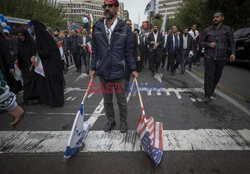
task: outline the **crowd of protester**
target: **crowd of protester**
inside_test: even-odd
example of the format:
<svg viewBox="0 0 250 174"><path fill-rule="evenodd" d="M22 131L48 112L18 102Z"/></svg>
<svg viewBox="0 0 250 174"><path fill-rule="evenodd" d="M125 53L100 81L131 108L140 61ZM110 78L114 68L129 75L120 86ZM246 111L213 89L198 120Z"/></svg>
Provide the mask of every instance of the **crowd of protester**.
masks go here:
<svg viewBox="0 0 250 174"><path fill-rule="evenodd" d="M99 21L94 26L93 35L84 27L80 32L73 29L62 33L58 28L53 31L50 27L46 27L40 22L34 19L30 23L30 31L24 29L20 29L14 34L0 32L0 66L1 74L0 78L2 86L0 96L11 91L9 97L14 100L9 100L9 105L14 105L14 108L18 108L18 112L16 122L18 122L23 112L20 108L14 101L15 95L12 93L17 93L23 90L23 105L37 104L48 105L54 107L62 107L64 103L64 90L65 86L64 73L66 73L69 66L75 65L76 69L76 73L83 73L83 64L84 66L84 72L92 77L98 68L95 66L108 66L104 63L99 63L96 56L98 51L103 53L98 53L99 59L101 54L105 53L106 59L115 59L114 56L132 56L134 60L121 60L121 62L116 62L118 66L122 66L126 72L126 81L130 80L131 74L138 76L136 72L151 71L153 77L159 70L160 66L164 72L169 71L170 75L174 76L178 69L181 74L185 74L187 64L188 71L192 71L192 65L195 64L199 65L202 52L202 48L207 46L204 41L200 44L199 39L203 38L197 30L196 24L180 29L175 25L166 31L159 31L158 26L154 24L150 30L144 21L141 28L132 31L132 23L129 19L122 21L116 14L116 10L111 14L109 13L112 8L116 9L117 1L111 1L116 2L113 6L109 5L104 7L106 18ZM106 72L99 73L101 82L106 83L118 76L125 74L117 69L115 74L105 76ZM37 63L37 56L41 60L44 72L44 76L36 72L35 69ZM22 81L18 80L14 77L16 67L14 65L18 66L22 73ZM117 35L126 36L128 40L119 37L116 41L112 40L114 27L116 25ZM4 101L0 99L0 109L5 109L12 106L6 107ZM102 23L104 23L106 32L103 36L99 34L102 32ZM106 51L101 45L108 40L108 46ZM113 21L111 24L106 26L105 22ZM121 52L126 46L127 53ZM120 32L131 32L128 34L118 33ZM92 52L91 43L93 41L93 54ZM116 47L109 42L115 42ZM110 14L112 18L108 21ZM116 52L111 50L116 48ZM110 57L111 52L114 55ZM100 68L99 71L104 70ZM91 70L95 72L90 73ZM94 31L100 31L95 33Z"/></svg>

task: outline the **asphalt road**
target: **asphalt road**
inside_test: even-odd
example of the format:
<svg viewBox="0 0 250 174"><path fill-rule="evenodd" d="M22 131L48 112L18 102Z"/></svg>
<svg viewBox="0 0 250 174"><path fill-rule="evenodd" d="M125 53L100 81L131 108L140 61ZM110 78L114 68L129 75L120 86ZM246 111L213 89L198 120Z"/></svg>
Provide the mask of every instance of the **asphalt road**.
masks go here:
<svg viewBox="0 0 250 174"><path fill-rule="evenodd" d="M217 88L216 97L208 104L203 104L203 66L194 66L192 72L188 72L184 75L178 73L171 79L169 72L163 73L162 69L154 78L148 70L140 73L138 81L140 86L145 90L142 95L147 118L154 116L155 120L163 123L163 147L164 153L161 163L156 167L151 160L142 150L137 136L134 130L140 114L140 106L138 95L134 93L128 95L128 124L129 130L127 134L120 134L119 129L119 113L115 97L114 102L117 123L112 133L106 133L102 131L106 121L101 93L89 94L84 107L85 119L92 123L92 128L82 150L72 159L65 161L63 157L70 131L78 108L80 104L90 78L84 74L76 73L73 66L66 75L65 104L63 108L54 108L36 105L25 107L25 117L13 132L8 125L12 118L6 113L0 113L0 174L21 173L21 174L34 173L132 173L177 173L182 174L186 173L209 174L215 173L236 174L248 174L250 170L250 105L247 101L250 97L250 70L235 66L227 65L221 81L221 86ZM21 93L18 97L18 102L22 101ZM161 90L155 89L151 86L159 86ZM98 77L94 81L99 82Z"/></svg>

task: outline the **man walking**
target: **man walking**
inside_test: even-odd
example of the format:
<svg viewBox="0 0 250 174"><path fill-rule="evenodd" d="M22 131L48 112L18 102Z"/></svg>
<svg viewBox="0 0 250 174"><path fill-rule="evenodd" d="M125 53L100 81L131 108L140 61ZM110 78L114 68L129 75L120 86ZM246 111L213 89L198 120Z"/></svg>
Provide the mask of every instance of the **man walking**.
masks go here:
<svg viewBox="0 0 250 174"><path fill-rule="evenodd" d="M149 49L148 49L150 56L150 63L151 71L153 76L156 74L154 73L158 73L158 69L160 65L162 59L163 45L163 37L161 33L159 32L158 31L158 26L156 25L154 25L152 29L153 32L150 33L148 37L147 44L149 45Z"/></svg>
<svg viewBox="0 0 250 174"><path fill-rule="evenodd" d="M183 34L181 35L183 42L183 49L182 56L181 69L181 73L184 74L185 72L185 68L188 63L189 63L189 69L191 69L192 63L192 61L190 61L190 51L193 55L193 39L188 32L188 28L186 26L183 31Z"/></svg>
<svg viewBox="0 0 250 174"><path fill-rule="evenodd" d="M75 64L76 68L77 68L76 72L81 72L81 65L80 50L78 43L79 41L79 37L76 32L75 30L71 30L71 32L72 36L68 38L68 53L71 54L72 54Z"/></svg>
<svg viewBox="0 0 250 174"><path fill-rule="evenodd" d="M197 25L195 24L194 23L191 27L191 31L190 29L189 34L192 36L193 40L193 51L194 49L193 55L190 60L189 65L190 65L189 67L189 71L191 71L192 65L192 63L196 64L197 58L198 46L198 42L199 34L198 30L195 29L197 29Z"/></svg>
<svg viewBox="0 0 250 174"><path fill-rule="evenodd" d="M87 47L87 43L91 41L91 39L87 32L87 29L85 28L84 27L82 31L83 35L80 37L79 38L79 45L81 49L80 52L82 59L83 57L83 61L82 65L84 62L85 66L85 70L87 74L89 74L90 58L90 53Z"/></svg>
<svg viewBox="0 0 250 174"><path fill-rule="evenodd" d="M181 38L179 34L177 34L177 26L173 25L175 26L172 26L172 34L169 34L168 36L166 50L166 54L170 60L171 77L172 76L175 74L176 69L180 63L181 61L183 46L182 38Z"/></svg>
<svg viewBox="0 0 250 174"><path fill-rule="evenodd" d="M104 10L105 18L104 20L99 20L95 25L93 30L92 45L91 78L94 78L96 74L100 77L100 80L104 88L103 94L104 100L104 105L105 113L107 117L108 121L103 131L107 132L111 131L115 124L115 116L112 99L113 97L113 90L115 90L118 105L119 105L120 120L121 122L120 127L120 131L124 134L127 130L127 106L125 94L126 80L126 65L130 68L134 77L138 77L136 70L136 64L135 59L133 56L133 48L132 33L130 27L117 17L118 12L119 8L119 4L118 0L104 0L104 4L103 6Z"/></svg>
<svg viewBox="0 0 250 174"><path fill-rule="evenodd" d="M232 31L230 27L222 24L224 19L224 15L220 12L216 12L213 17L213 23L214 25L209 27L202 33L200 42L201 46L205 48L204 60L205 72L205 80L204 78L205 84L204 82L205 97L204 102L207 103L210 101L210 97L214 95L215 88L219 81L221 77L223 70L224 67L228 59L228 52L230 55L230 61L234 61L235 59L236 46L234 40Z"/></svg>

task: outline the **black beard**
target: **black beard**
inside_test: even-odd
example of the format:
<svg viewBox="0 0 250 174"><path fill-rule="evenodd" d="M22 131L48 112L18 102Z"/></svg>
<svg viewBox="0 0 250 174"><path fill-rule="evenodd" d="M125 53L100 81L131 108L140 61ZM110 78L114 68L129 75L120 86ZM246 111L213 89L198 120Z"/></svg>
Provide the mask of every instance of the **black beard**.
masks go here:
<svg viewBox="0 0 250 174"><path fill-rule="evenodd" d="M111 13L107 14L106 10L105 12L105 17L107 20L112 19L115 15L116 17L116 12ZM109 11L108 10L108 12L109 12Z"/></svg>
<svg viewBox="0 0 250 174"><path fill-rule="evenodd" d="M223 22L221 21L217 23L214 23L214 26L217 26Z"/></svg>

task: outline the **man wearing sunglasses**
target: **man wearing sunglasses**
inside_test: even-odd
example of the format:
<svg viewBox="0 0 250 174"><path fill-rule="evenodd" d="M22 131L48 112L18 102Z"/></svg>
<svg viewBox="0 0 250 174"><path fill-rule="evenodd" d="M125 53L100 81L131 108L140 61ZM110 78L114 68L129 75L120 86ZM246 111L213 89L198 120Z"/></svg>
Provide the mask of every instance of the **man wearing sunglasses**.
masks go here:
<svg viewBox="0 0 250 174"><path fill-rule="evenodd" d="M97 21L93 28L92 47L91 78L94 78L97 74L100 78L100 81L104 88L103 92L105 114L106 114L108 121L103 131L110 132L115 125L115 114L112 101L113 95L113 91L115 91L117 102L119 107L120 119L120 131L123 133L127 132L127 106L125 94L126 82L126 72L127 66L131 69L134 77L138 77L136 70L136 64L135 60L133 56L133 50L132 33L130 27L117 17L119 6L118 0L104 0L104 5L103 5L105 17L104 19Z"/></svg>

